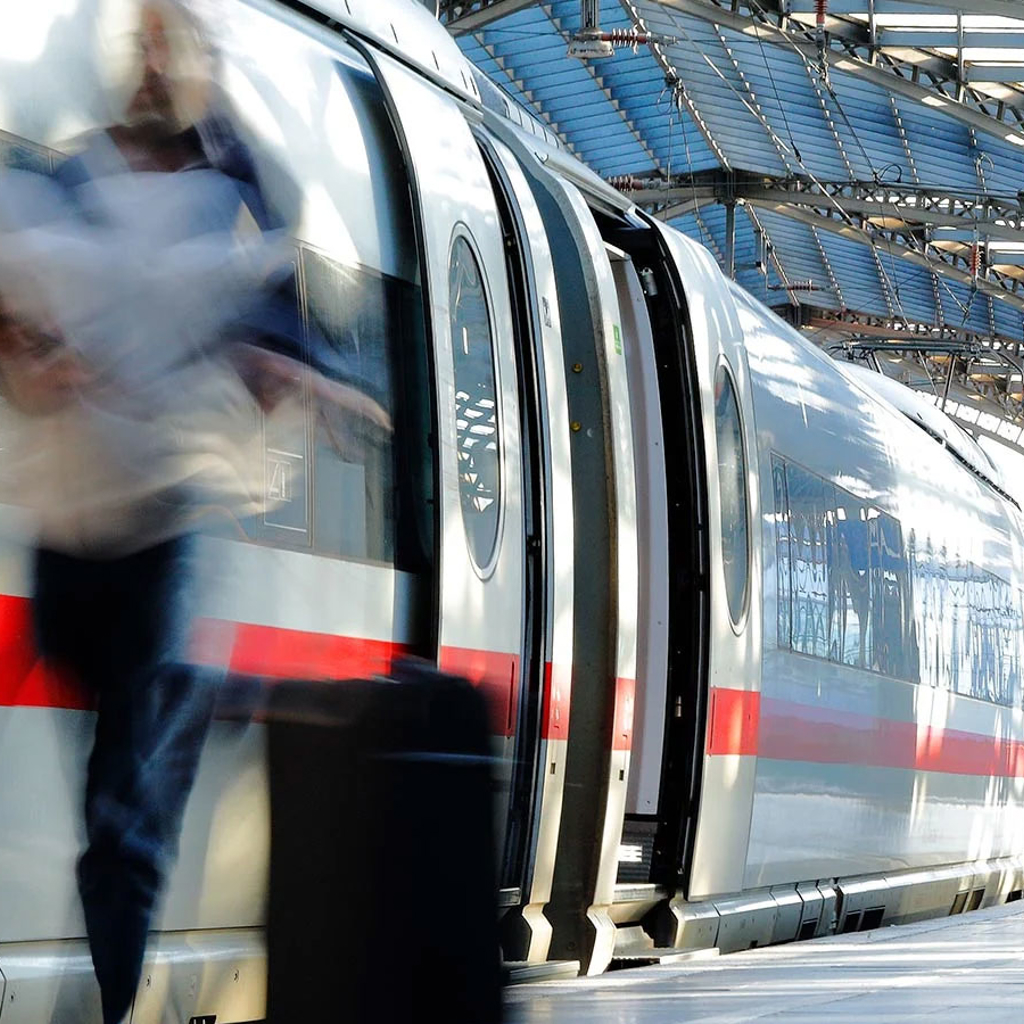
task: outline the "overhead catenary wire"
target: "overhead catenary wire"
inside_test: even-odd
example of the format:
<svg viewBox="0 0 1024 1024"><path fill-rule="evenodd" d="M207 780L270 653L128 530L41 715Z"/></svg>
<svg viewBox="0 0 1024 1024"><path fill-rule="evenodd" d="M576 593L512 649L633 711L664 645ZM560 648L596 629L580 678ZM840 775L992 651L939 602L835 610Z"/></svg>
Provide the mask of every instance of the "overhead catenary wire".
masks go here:
<svg viewBox="0 0 1024 1024"><path fill-rule="evenodd" d="M698 199L696 189L696 182L685 127L680 124L693 202L693 210L694 220L700 233L701 241L707 248L708 242L703 221L699 214ZM668 180L672 180L672 166L674 155L674 144L673 131L676 115L681 116L676 99L673 93L667 117L668 127L668 153L666 165L666 173ZM665 85L655 107L660 111L664 102L669 85Z"/></svg>

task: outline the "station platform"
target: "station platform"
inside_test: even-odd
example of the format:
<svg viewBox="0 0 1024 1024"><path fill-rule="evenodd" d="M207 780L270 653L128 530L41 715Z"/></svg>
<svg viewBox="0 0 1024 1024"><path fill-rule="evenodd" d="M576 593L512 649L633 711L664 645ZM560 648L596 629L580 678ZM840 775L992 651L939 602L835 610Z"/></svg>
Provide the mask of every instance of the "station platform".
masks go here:
<svg viewBox="0 0 1024 1024"><path fill-rule="evenodd" d="M773 1024L940 1024L1020 1024L1024 1019L1024 902L1016 903L947 918L673 964L616 971L599 977L535 983L513 987L507 992L508 1024L741 1024L764 1021Z"/></svg>

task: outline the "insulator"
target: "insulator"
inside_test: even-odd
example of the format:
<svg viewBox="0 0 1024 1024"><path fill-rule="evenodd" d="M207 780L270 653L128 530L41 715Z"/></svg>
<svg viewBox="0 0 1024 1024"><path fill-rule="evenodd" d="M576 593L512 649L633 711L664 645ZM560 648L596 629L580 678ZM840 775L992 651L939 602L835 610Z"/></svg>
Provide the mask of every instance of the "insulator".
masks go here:
<svg viewBox="0 0 1024 1024"><path fill-rule="evenodd" d="M971 272L973 277L977 278L979 274L981 265L981 248L979 243L973 243L971 253Z"/></svg>
<svg viewBox="0 0 1024 1024"><path fill-rule="evenodd" d="M648 33L638 32L628 29L619 28L602 32L599 37L601 40L609 42L615 45L627 46L644 45L651 41L651 37Z"/></svg>
<svg viewBox="0 0 1024 1024"><path fill-rule="evenodd" d="M823 26L827 12L828 6L828 0L815 0L815 5L816 21L818 26Z"/></svg>

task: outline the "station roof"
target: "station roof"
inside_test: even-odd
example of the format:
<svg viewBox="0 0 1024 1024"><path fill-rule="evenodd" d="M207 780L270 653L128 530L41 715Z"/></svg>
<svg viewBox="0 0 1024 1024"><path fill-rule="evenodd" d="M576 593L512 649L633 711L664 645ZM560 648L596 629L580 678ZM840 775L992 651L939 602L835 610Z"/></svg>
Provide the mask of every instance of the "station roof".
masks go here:
<svg viewBox="0 0 1024 1024"><path fill-rule="evenodd" d="M931 339L963 347L955 362L959 378L1012 420L1024 409L1020 371L1024 321L1024 11L1018 0L937 3L918 0L473 0L441 0L441 17L466 54L489 78L549 126L566 148L645 207L706 245L749 292L831 344ZM605 52L604 59L579 59L568 51Z"/></svg>

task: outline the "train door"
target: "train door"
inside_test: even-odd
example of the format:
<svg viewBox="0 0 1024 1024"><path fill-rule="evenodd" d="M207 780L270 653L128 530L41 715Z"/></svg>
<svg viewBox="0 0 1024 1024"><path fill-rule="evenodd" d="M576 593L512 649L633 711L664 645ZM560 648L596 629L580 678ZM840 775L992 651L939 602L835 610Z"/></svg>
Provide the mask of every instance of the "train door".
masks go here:
<svg viewBox="0 0 1024 1024"><path fill-rule="evenodd" d="M571 504L558 509L559 516L572 516L572 697L565 780L550 901L545 914L552 925L551 957L579 961L587 973L601 973L610 962L615 944L615 874L630 758L636 651L637 573L633 450L620 313L610 261L593 214L579 189L538 162L535 145L507 124L487 122L515 156L531 189L549 244L561 321L561 344L570 442Z"/></svg>
<svg viewBox="0 0 1024 1024"><path fill-rule="evenodd" d="M500 216L487 167L458 104L400 63L379 52L364 51L382 86L404 154L416 208L427 314L433 343L437 416L439 554L436 641L439 666L469 678L486 690L492 707L492 726L500 757L501 791L499 826L506 853L500 879L502 903L519 901L521 860L508 851L518 849L527 811L514 796L522 772L533 773L532 757L517 753L526 631L526 533L521 426L513 316Z"/></svg>
<svg viewBox="0 0 1024 1024"><path fill-rule="evenodd" d="M619 853L618 880L621 892L634 888L637 905L645 887L656 887L659 896L686 889L693 852L701 781L708 664L709 605L708 540L705 456L699 386L688 306L672 258L659 231L642 218L604 219L603 236L630 255L613 263L626 332L636 343L627 348L636 460L640 549L640 604L635 728L625 820ZM644 915L644 927L658 947L674 944L674 919L662 902L657 912ZM649 942L639 935L630 941Z"/></svg>
<svg viewBox="0 0 1024 1024"><path fill-rule="evenodd" d="M618 275L621 300L637 310L637 324L651 326L647 344L630 364L630 388L635 401L650 401L633 421L648 459L637 466L644 542L642 561L652 575L641 574L642 627L639 642L637 721L629 797L619 861L619 881L654 882L674 895L690 899L741 889L748 830L759 677L758 548L752 533L757 492L750 479L756 451L744 341L728 283L705 251L654 221L624 222L604 221L604 236L629 253L640 273L634 276L624 261ZM689 942L674 900L644 921L659 947ZM659 566L668 563L668 579L659 579ZM667 539L667 554L658 544L659 532ZM667 611L667 632L656 612Z"/></svg>
<svg viewBox="0 0 1024 1024"><path fill-rule="evenodd" d="M523 885L522 903L502 919L502 945L506 960L538 963L548 958L552 928L543 911L551 895L565 779L573 646L573 519L565 513L572 505L571 443L555 269L543 219L525 177L512 152L489 132L479 131L480 146L492 175L501 213L513 303L516 313L522 408L524 463L531 467L526 479L528 658L538 672L543 670L543 691L524 705L519 743L527 749L527 731L534 731L538 769L529 779L523 771L513 796L532 817L532 827L523 833L518 849L509 852L521 858Z"/></svg>
<svg viewBox="0 0 1024 1024"><path fill-rule="evenodd" d="M702 534L706 536L707 554L700 590L706 589L706 650L706 683L701 679L696 701L691 764L681 778L691 780L689 793L677 786L673 800L683 799L679 820L683 840L678 878L680 894L693 902L715 894L739 892L743 888L756 764L761 662L761 541L753 526L760 522L756 429L743 331L729 282L705 249L654 221L689 309L688 346L692 360L694 432L704 439L698 477L705 479ZM673 941L682 941L683 919ZM672 786L666 774L663 785Z"/></svg>

